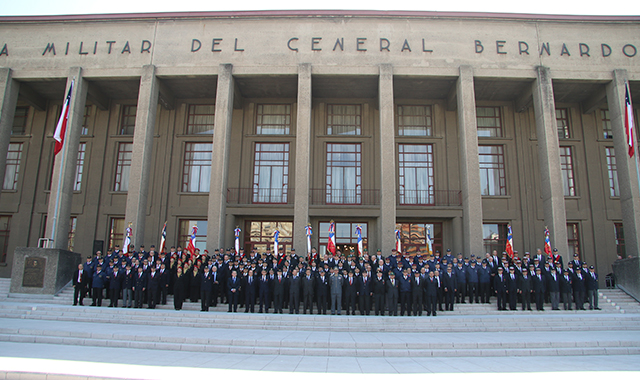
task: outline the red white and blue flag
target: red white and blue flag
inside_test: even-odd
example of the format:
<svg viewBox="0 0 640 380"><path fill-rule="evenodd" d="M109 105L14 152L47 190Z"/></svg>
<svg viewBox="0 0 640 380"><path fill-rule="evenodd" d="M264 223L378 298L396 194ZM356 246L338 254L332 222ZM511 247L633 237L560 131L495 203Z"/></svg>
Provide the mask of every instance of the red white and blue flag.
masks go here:
<svg viewBox="0 0 640 380"><path fill-rule="evenodd" d="M508 226L507 236L506 251L509 257L512 258L514 257L513 242L512 229L510 223Z"/></svg>
<svg viewBox="0 0 640 380"><path fill-rule="evenodd" d="M400 230L395 230L396 242L396 249L398 252L398 254L401 254L402 252L401 238L401 234Z"/></svg>
<svg viewBox="0 0 640 380"><path fill-rule="evenodd" d="M363 246L362 231L362 227L359 225L356 226L357 244L358 252L358 256L361 257L363 256Z"/></svg>
<svg viewBox="0 0 640 380"><path fill-rule="evenodd" d="M129 223L129 225L125 230L125 235L123 243L123 252L124 254L128 254L132 239L133 236L132 231L131 223Z"/></svg>
<svg viewBox="0 0 640 380"><path fill-rule="evenodd" d="M198 229L196 225L193 225L191 234L186 250L192 255L196 254L195 253L196 245L196 236Z"/></svg>
<svg viewBox="0 0 640 380"><path fill-rule="evenodd" d="M334 255L336 254L336 250L335 229L335 223L332 221L329 226L329 234L327 246L327 251Z"/></svg>
<svg viewBox="0 0 640 380"><path fill-rule="evenodd" d="M167 222L165 221L163 228L161 232L161 238L160 249L160 253L163 253L166 247L166 230Z"/></svg>
<svg viewBox="0 0 640 380"><path fill-rule="evenodd" d="M277 230L275 230L274 235L274 253L276 257L279 257L279 231Z"/></svg>
<svg viewBox="0 0 640 380"><path fill-rule="evenodd" d="M71 96L74 84L74 80L73 79L70 85L69 90L64 102L60 116L59 120L56 126L53 137L55 141L54 154L55 156L61 151L63 146L66 133L70 104Z"/></svg>
<svg viewBox="0 0 640 380"><path fill-rule="evenodd" d="M240 254L239 253L240 247L240 239L241 229L238 227L237 226L234 230L235 242L235 247L236 255Z"/></svg>
<svg viewBox="0 0 640 380"><path fill-rule="evenodd" d="M311 257L311 241L312 229L311 225L308 224L305 228L307 239L307 244L308 256L309 260L315 259L315 257Z"/></svg>
<svg viewBox="0 0 640 380"><path fill-rule="evenodd" d="M545 227L544 233L545 237L544 248L545 254L548 256L552 256L552 251L550 241L550 233L547 227Z"/></svg>
<svg viewBox="0 0 640 380"><path fill-rule="evenodd" d="M426 236L426 241L427 255L432 255L433 253L433 243L431 237L431 232L429 227L427 227Z"/></svg>
<svg viewBox="0 0 640 380"><path fill-rule="evenodd" d="M634 123L633 110L630 97L628 83L625 83L625 128L628 146L628 152L630 157L634 157L635 143L634 130L635 126Z"/></svg>

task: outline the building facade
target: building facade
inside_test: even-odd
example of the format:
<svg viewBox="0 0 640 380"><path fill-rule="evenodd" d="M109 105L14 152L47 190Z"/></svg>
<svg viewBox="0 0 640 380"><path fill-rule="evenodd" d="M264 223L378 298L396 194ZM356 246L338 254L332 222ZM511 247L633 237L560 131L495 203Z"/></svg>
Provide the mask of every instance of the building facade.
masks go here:
<svg viewBox="0 0 640 380"><path fill-rule="evenodd" d="M575 253L605 274L618 255L638 255L640 224L640 199L636 156L629 157L625 132L625 85L629 85L631 98L640 99L640 17L551 16L414 12L274 11L124 15L0 17L0 158L0 173L4 179L0 202L0 276L10 276L15 246L37 246L40 238L52 238L54 246L86 254L122 243L125 228L131 223L134 246L158 244L166 220L168 245L185 245L195 224L199 248L232 247L235 227L240 227L242 246L263 251L273 249L273 231L280 230L280 245L306 252L305 226L311 224L313 245L325 250L330 220L336 221L337 244L346 250L356 249L358 224L367 250L389 253L395 244L395 229L401 230L403 247L412 253L425 251L425 234L430 233L435 249L474 254L504 249L508 225L512 225L514 248L521 253L543 247L545 226L550 230L552 244L567 258ZM53 135L66 93L73 81L67 135L62 151L55 156Z"/></svg>

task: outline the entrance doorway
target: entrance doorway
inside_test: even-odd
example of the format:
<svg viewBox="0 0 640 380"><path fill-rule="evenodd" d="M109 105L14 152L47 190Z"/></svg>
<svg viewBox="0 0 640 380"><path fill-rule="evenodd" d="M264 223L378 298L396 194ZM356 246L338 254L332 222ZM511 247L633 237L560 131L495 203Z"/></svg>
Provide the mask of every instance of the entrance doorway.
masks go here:
<svg viewBox="0 0 640 380"><path fill-rule="evenodd" d="M346 257L352 256L356 257L358 254L357 244L336 244L336 248L342 252Z"/></svg>

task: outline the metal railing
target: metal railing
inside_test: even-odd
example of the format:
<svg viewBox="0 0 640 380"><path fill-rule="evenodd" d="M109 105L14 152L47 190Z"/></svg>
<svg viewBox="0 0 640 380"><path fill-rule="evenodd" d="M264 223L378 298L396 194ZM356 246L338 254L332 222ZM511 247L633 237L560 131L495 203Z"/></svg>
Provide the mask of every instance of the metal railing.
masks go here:
<svg viewBox="0 0 640 380"><path fill-rule="evenodd" d="M293 204L293 189L288 187L281 188L227 188L227 204L238 204L242 205L249 204Z"/></svg>
<svg viewBox="0 0 640 380"><path fill-rule="evenodd" d="M462 206L462 195L460 190L410 190L400 189L397 195L397 204L400 205L425 206Z"/></svg>
<svg viewBox="0 0 640 380"><path fill-rule="evenodd" d="M310 189L310 204L315 205L380 205L380 189L363 189L359 188L355 189L339 189L325 188L323 189Z"/></svg>

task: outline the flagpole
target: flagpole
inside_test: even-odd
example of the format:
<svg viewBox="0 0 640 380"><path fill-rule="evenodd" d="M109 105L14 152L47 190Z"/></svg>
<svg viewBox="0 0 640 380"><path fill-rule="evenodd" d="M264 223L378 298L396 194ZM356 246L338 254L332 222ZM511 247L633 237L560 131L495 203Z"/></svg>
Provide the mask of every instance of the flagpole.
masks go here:
<svg viewBox="0 0 640 380"><path fill-rule="evenodd" d="M68 151L68 145L69 145L67 136L70 132L68 131L71 129L69 125L65 129L65 134L63 142L65 141L68 143L62 147L63 151L58 179L55 204L54 207L54 213L52 218L52 222L51 239L55 245L55 238L57 227L57 220L60 203L60 197L62 182L63 177L64 179L64 174L66 174L66 158ZM69 109L71 105L71 99L73 99L73 88L76 77L74 76L70 85L71 89L71 96L67 105ZM55 154L54 156L54 165L55 163ZM67 118L67 124L68 122L68 116ZM66 96L65 101L66 103ZM55 135L55 129L54 132Z"/></svg>

